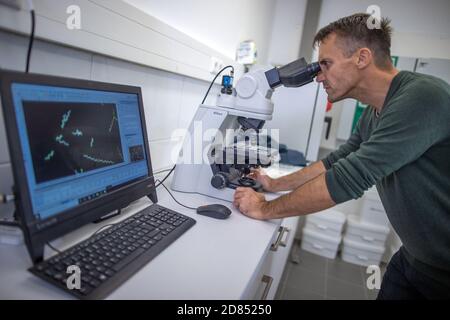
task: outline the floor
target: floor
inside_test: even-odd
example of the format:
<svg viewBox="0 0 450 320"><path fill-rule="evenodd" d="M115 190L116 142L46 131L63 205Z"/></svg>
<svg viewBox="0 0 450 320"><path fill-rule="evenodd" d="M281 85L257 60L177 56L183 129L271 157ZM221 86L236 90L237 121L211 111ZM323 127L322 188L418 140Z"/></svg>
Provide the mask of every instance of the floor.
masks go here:
<svg viewBox="0 0 450 320"><path fill-rule="evenodd" d="M310 253L301 249L297 240L292 247L292 251L285 268L275 299L288 300L374 300L379 292L375 289L369 290L366 285L366 281L369 276L366 272L366 268L345 262L339 256L335 259L330 259ZM383 276L386 267L384 263L380 266L381 276ZM295 256L298 263L293 262L291 258Z"/></svg>

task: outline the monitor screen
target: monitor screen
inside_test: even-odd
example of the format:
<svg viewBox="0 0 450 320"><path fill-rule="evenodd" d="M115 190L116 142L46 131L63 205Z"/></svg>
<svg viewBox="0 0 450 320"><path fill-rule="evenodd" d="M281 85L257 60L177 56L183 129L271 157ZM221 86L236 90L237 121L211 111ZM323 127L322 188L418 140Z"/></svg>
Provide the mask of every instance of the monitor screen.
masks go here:
<svg viewBox="0 0 450 320"><path fill-rule="evenodd" d="M129 183L149 176L151 170L148 166L144 133L140 113L140 97L135 93L97 90L30 83L12 82L11 93L19 139L20 147L23 155L25 174L29 192L32 212L37 220L47 219L105 195Z"/></svg>

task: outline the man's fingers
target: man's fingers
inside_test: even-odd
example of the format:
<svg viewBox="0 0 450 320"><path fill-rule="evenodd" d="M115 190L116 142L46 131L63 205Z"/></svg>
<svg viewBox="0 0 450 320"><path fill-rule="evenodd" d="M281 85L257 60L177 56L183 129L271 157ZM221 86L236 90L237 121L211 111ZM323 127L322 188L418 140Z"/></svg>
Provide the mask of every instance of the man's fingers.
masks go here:
<svg viewBox="0 0 450 320"><path fill-rule="evenodd" d="M245 196L242 194L235 194L234 197L235 202L237 200L239 200L241 199Z"/></svg>
<svg viewBox="0 0 450 320"><path fill-rule="evenodd" d="M248 191L253 189L246 187L237 187L235 193L235 194L238 193L248 192Z"/></svg>

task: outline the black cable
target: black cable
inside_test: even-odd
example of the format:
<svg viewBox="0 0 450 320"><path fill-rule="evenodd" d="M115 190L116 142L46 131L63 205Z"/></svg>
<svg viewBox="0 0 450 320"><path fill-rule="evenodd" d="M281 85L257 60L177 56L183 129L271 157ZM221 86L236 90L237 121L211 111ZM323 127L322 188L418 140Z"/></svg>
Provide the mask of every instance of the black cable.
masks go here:
<svg viewBox="0 0 450 320"><path fill-rule="evenodd" d="M156 185L155 188L159 187L159 185L161 185L170 175L173 171L175 169L176 165L174 165L170 170L170 172L161 180L163 181L161 181L157 179L156 181L159 181L159 184ZM163 172L165 171L160 171Z"/></svg>
<svg viewBox="0 0 450 320"><path fill-rule="evenodd" d="M160 182L159 185L162 185L166 190L172 198L173 198L176 203L186 208L194 210L197 210L197 208L190 207L185 205L181 203L177 200L176 199L166 186L160 181L159 180L155 180Z"/></svg>
<svg viewBox="0 0 450 320"><path fill-rule="evenodd" d="M107 224L101 227L97 230L90 236L87 238L89 239L96 235L97 234L101 231L106 227L113 226L117 224L115 223L111 223L113 224ZM59 254L63 253L61 251L49 243L51 242L46 242L46 243L51 249Z"/></svg>
<svg viewBox="0 0 450 320"><path fill-rule="evenodd" d="M63 253L62 252L50 244L50 242L46 242L46 243L51 249L59 254Z"/></svg>
<svg viewBox="0 0 450 320"><path fill-rule="evenodd" d="M103 226L98 229L90 236L87 238L89 239L96 235L97 234L105 228L107 227L116 225L118 223L113 223L111 224L107 224ZM51 249L59 254L63 253L61 251L49 243L51 242L46 242L46 243Z"/></svg>
<svg viewBox="0 0 450 320"><path fill-rule="evenodd" d="M31 54L34 40L35 30L35 12L33 9L29 12L31 12L31 32L29 42L28 50L27 54L26 67L26 73L30 72L29 71Z"/></svg>
<svg viewBox="0 0 450 320"><path fill-rule="evenodd" d="M153 176L160 174L164 172L170 171L174 168L170 168L168 169L167 169L156 172L153 173Z"/></svg>
<svg viewBox="0 0 450 320"><path fill-rule="evenodd" d="M89 238L93 237L94 236L104 229L104 228L109 227L115 226L118 223L110 223L112 224L107 224L101 227L94 232Z"/></svg>
<svg viewBox="0 0 450 320"><path fill-rule="evenodd" d="M231 68L233 73L234 73L234 67L232 65L228 65L221 69L216 75L212 81L204 97L201 104L205 104L204 103L208 95L210 90L216 79L222 72L228 68Z"/></svg>

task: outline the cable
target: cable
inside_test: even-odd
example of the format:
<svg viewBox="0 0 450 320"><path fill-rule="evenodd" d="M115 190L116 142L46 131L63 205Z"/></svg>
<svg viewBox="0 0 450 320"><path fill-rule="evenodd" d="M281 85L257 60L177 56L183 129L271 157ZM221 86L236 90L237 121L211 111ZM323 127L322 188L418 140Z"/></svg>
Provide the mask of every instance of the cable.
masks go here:
<svg viewBox="0 0 450 320"><path fill-rule="evenodd" d="M156 172L153 173L153 176L160 174L164 172L170 171L174 168L170 168L168 169L167 169Z"/></svg>
<svg viewBox="0 0 450 320"><path fill-rule="evenodd" d="M50 242L46 242L46 243L51 249L59 254L63 253L62 252L50 244Z"/></svg>
<svg viewBox="0 0 450 320"><path fill-rule="evenodd" d="M116 225L116 223L111 223L113 224L107 224L101 227L97 230L90 236L87 238L89 239L96 235L98 233L102 230L107 227ZM51 242L46 242L47 245L54 251L59 254L63 253L61 251L49 243Z"/></svg>
<svg viewBox="0 0 450 320"><path fill-rule="evenodd" d="M170 170L170 172L161 180L163 181L161 181L157 179L156 181L159 181L159 185L158 183L155 187L155 189L161 185L170 175L173 171L175 169L176 165L174 165Z"/></svg>
<svg viewBox="0 0 450 320"><path fill-rule="evenodd" d="M201 104L205 104L204 103L208 95L210 90L216 79L222 72L228 68L231 68L232 70L233 75L234 73L234 67L232 65L228 65L221 69L216 75L212 81L204 97Z"/></svg>
<svg viewBox="0 0 450 320"><path fill-rule="evenodd" d="M100 232L102 230L107 227L111 227L116 225L118 223L110 223L112 224L107 224L101 227L94 232L89 238L93 237L94 236Z"/></svg>
<svg viewBox="0 0 450 320"><path fill-rule="evenodd" d="M160 181L159 180L155 180L160 182L159 185L162 185L166 190L172 198L173 198L176 203L186 208L194 210L197 210L197 208L190 207L185 205L181 203L177 200L176 199L166 186Z"/></svg>
<svg viewBox="0 0 450 320"><path fill-rule="evenodd" d="M90 236L87 238L89 239L96 235L98 233L102 230L107 227L116 225L116 223L111 223L113 224L108 224L101 227L97 230ZM46 243L51 249L59 254L63 253L61 251L49 243L51 242L46 242Z"/></svg>
<svg viewBox="0 0 450 320"><path fill-rule="evenodd" d="M35 12L33 8L32 3L33 2L29 1L30 10L31 14L31 32L29 42L28 50L27 54L26 67L26 73L30 72L29 71L31 55L34 40L35 32Z"/></svg>

